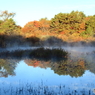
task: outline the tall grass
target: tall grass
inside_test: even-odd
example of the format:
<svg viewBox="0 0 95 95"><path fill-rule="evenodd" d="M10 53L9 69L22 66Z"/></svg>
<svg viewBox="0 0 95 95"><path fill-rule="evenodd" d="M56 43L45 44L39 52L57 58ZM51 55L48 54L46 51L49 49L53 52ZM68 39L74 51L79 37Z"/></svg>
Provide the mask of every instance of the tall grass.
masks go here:
<svg viewBox="0 0 95 95"><path fill-rule="evenodd" d="M37 84L39 85L31 83L28 83L24 84L18 84L20 85L13 87L15 86L9 85L9 87L5 88L7 87L0 87L0 95L95 95L95 93L91 90L93 89L85 89L87 88L79 89L73 89L65 85L52 86L44 85L43 83Z"/></svg>

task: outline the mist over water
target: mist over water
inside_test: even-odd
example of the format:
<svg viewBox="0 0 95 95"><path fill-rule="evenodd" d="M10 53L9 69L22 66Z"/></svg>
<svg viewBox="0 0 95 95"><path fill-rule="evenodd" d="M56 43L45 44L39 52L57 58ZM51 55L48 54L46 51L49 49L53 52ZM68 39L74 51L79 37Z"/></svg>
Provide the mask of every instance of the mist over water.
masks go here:
<svg viewBox="0 0 95 95"><path fill-rule="evenodd" d="M95 51L95 47L89 47L91 46L85 47L87 46L74 47L66 46L68 47L62 47L63 49L67 51L73 53L71 52L84 53L91 53Z"/></svg>
<svg viewBox="0 0 95 95"><path fill-rule="evenodd" d="M70 45L66 46L62 45L64 46L21 46L17 47L19 46L5 48L0 48L0 52L4 52L8 51L11 52L17 50L34 50L40 48L49 49L53 50L54 49L61 49L66 51L70 53L74 52L73 53L75 52L80 53L94 53L95 51L95 47L93 46L68 46Z"/></svg>
<svg viewBox="0 0 95 95"><path fill-rule="evenodd" d="M11 51L20 50L31 50L39 48L50 49L56 49L54 48L58 49L62 49L65 50L69 52L75 52L86 53L95 51L94 46L95 48L95 41L85 42L86 41L74 42L66 42L62 40L55 37L51 37L43 41L39 40L39 38L33 37L35 38L30 38L26 39L22 37L17 36L19 37L12 36L14 37L12 37L8 36L10 37L5 37L5 40L1 42L3 43L0 44L0 52L10 51L11 53Z"/></svg>

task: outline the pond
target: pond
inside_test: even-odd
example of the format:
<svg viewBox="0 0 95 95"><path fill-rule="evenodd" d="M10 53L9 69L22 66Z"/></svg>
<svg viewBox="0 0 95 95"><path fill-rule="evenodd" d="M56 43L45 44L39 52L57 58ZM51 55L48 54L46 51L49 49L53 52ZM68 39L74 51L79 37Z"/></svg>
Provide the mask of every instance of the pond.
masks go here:
<svg viewBox="0 0 95 95"><path fill-rule="evenodd" d="M59 48L55 47L56 48L46 47L43 48L41 47L36 48L35 47L33 48L24 48L14 49L8 48L10 49L5 49L0 51L0 95L95 95L95 51L94 47L63 47Z"/></svg>

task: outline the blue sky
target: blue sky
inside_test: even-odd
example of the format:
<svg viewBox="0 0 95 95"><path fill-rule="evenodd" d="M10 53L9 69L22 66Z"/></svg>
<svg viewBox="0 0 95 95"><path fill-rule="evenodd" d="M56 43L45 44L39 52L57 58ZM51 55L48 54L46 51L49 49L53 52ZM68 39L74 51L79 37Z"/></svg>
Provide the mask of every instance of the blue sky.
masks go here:
<svg viewBox="0 0 95 95"><path fill-rule="evenodd" d="M78 11L76 10L84 12L87 15L95 15L95 0L0 0L0 11L3 11L8 10L9 12L13 12L17 14L15 15L14 19L18 25L22 26L22 27L27 23L30 21L39 20L39 19L47 17L49 19L53 18L54 16L55 15L61 12L64 13L69 13L74 10L74 11Z"/></svg>

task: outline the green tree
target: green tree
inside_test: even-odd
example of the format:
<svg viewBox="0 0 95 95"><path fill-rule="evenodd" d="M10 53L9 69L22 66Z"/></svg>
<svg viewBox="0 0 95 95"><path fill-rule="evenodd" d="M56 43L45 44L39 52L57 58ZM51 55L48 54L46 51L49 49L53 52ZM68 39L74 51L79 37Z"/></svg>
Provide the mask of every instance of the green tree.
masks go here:
<svg viewBox="0 0 95 95"><path fill-rule="evenodd" d="M90 34L92 34L91 36L95 34L95 15L93 16L91 16L89 20L86 22L86 31L89 31ZM92 33L90 33L90 32L91 32Z"/></svg>
<svg viewBox="0 0 95 95"><path fill-rule="evenodd" d="M15 14L16 13L8 13L8 11L3 11L2 13L1 11L0 18L0 34L5 34L10 35L19 34L20 30L20 27L18 27L13 19L13 18Z"/></svg>
<svg viewBox="0 0 95 95"><path fill-rule="evenodd" d="M5 21L9 19L14 17L15 13L10 13L6 10L7 11L1 11L0 14L0 20Z"/></svg>
<svg viewBox="0 0 95 95"><path fill-rule="evenodd" d="M73 11L70 13L60 13L56 15L55 16L55 17L51 19L51 25L50 23L51 30L55 31L56 32L61 32L65 30L69 30L72 35L73 32L77 32L79 30L79 26L81 22L82 23L85 16L85 14L83 12Z"/></svg>
<svg viewBox="0 0 95 95"><path fill-rule="evenodd" d="M86 30L80 33L81 36L85 37L89 37L94 35L93 28L90 26L88 26Z"/></svg>

